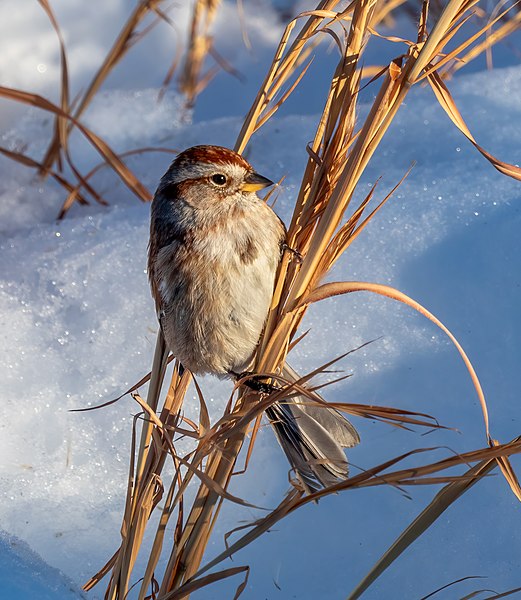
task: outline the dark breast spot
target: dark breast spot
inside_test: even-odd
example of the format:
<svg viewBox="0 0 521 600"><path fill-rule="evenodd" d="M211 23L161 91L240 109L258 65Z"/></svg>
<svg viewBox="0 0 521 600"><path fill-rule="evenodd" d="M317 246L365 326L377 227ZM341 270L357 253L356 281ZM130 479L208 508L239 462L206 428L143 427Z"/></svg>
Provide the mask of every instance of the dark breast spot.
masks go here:
<svg viewBox="0 0 521 600"><path fill-rule="evenodd" d="M258 254L258 248L251 237L247 236L246 238L237 240L236 245L237 252L239 256L240 261L244 264L250 264L257 258Z"/></svg>

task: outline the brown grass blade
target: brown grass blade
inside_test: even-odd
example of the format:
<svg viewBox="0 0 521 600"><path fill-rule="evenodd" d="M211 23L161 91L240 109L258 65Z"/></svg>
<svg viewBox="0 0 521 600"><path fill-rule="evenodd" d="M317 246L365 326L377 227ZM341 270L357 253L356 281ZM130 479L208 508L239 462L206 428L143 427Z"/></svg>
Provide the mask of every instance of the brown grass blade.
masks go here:
<svg viewBox="0 0 521 600"><path fill-rule="evenodd" d="M195 378L193 380L199 398L200 410L200 436L204 435L210 428L210 420L208 411L204 397L200 388Z"/></svg>
<svg viewBox="0 0 521 600"><path fill-rule="evenodd" d="M121 159L138 154L154 152L173 154L177 154L180 150L161 147L140 147L118 154L119 158ZM61 220L72 206L76 200L83 184L80 182L75 188L71 190L68 196L64 202L57 218ZM112 166L107 161L103 161L91 169L82 179L87 182L97 173L104 168L109 168Z"/></svg>
<svg viewBox="0 0 521 600"><path fill-rule="evenodd" d="M428 80L438 100L445 111L452 121L483 156L500 172L517 180L521 180L521 167L503 162L497 159L477 143L470 132L445 84L438 73L432 73L428 76Z"/></svg>
<svg viewBox="0 0 521 600"><path fill-rule="evenodd" d="M398 8L405 4L406 0L389 0L389 1L377 3L377 6L373 18L371 25L373 27L381 23L386 24L389 28L394 24L394 20L392 17L392 12Z"/></svg>
<svg viewBox="0 0 521 600"><path fill-rule="evenodd" d="M489 596L486 600L498 600L502 598L504 598L516 593L521 592L521 587L517 587L517 588L512 589L502 593L494 593L494 595L493 596ZM467 596L466 598L470 598L472 596ZM466 599L464 598L461 600L465 600Z"/></svg>
<svg viewBox="0 0 521 600"><path fill-rule="evenodd" d="M349 247L354 242L376 215L392 196L403 182L407 178L414 166L413 164L400 180L360 224L359 222L369 202L372 198L378 182L374 184L370 193L353 214L346 224L339 229L330 242L321 262L318 267L318 272L325 272L331 269L337 260Z"/></svg>
<svg viewBox="0 0 521 600"><path fill-rule="evenodd" d="M77 122L103 83L116 65L123 57L131 46L135 38L137 28L142 21L163 0L139 0L137 5L124 25L116 39L112 47L84 93L80 99L77 106L74 111L73 115L67 117L68 121L66 130L62 131L66 138L60 137L60 146L50 145L42 162L45 165L51 166L57 158L60 148L65 147L67 138L73 126L78 126ZM67 114L68 110L62 111Z"/></svg>
<svg viewBox="0 0 521 600"><path fill-rule="evenodd" d="M466 576L451 582L443 586L423 597L419 600L427 600L431 598L437 594L441 591L465 581L477 579L487 579L483 576Z"/></svg>
<svg viewBox="0 0 521 600"><path fill-rule="evenodd" d="M68 66L64 40L54 14L48 1L46 0L37 0L46 13L56 33L59 42L60 52L61 76L60 107L64 113L70 113L69 92L69 85ZM50 146L53 150L55 156L59 160L61 150L66 150L68 145L67 134L68 120L61 116L56 114L55 121L55 130ZM52 164L45 159L43 160L41 173L47 174ZM61 166L59 162L57 170L61 170Z"/></svg>
<svg viewBox="0 0 521 600"><path fill-rule="evenodd" d="M292 489L277 508L265 517L254 522L251 527L251 530L231 545L224 551L200 569L193 577L199 577L254 541L256 539L275 525L281 519L292 511L296 501L302 496L302 492L296 489Z"/></svg>
<svg viewBox="0 0 521 600"><path fill-rule="evenodd" d="M76 167L68 150L69 149L64 149L64 155L66 162L78 181L78 187L83 188L92 196L97 203L103 206L107 206L108 204L97 192L90 184L82 175L81 173ZM57 218L59 219L61 214L61 210Z"/></svg>
<svg viewBox="0 0 521 600"><path fill-rule="evenodd" d="M89 591L103 579L110 571L116 563L118 553L116 552L101 570L87 581L81 588L85 591Z"/></svg>
<svg viewBox="0 0 521 600"><path fill-rule="evenodd" d="M260 415L255 419L253 427L251 431L250 437L243 468L239 470L235 470L232 474L232 476L239 475L245 473L248 467L251 457L253 453L254 445L258 432L261 426L262 419L262 415Z"/></svg>
<svg viewBox="0 0 521 600"><path fill-rule="evenodd" d="M22 153L13 151L0 147L0 153L14 161L33 169L40 170L43 168L43 164ZM53 170L48 170L48 174L52 177L63 187L71 193L75 193L75 197L80 204L86 205L90 204L84 196L80 194L78 186L72 184L63 176Z"/></svg>
<svg viewBox="0 0 521 600"><path fill-rule="evenodd" d="M252 523L249 531L199 570L194 577L199 577L252 542L287 515L304 505L331 494L344 490L385 485L395 485L399 486L421 484L423 479L426 484L447 482L451 484L439 492L433 501L419 516L396 542L397 548L406 543L402 550L419 536L422 527L427 528L436 518L437 510L441 513L470 487L494 468L498 457L521 452L521 440L518 438L512 442L493 448L489 447L465 453L422 466L384 473L388 468L413 455L430 451L432 448L414 450L401 455L339 483L305 496L300 491L293 489L277 508L266 516ZM479 463L461 475L425 478L433 473L442 472L459 465L467 465L473 462Z"/></svg>
<svg viewBox="0 0 521 600"><path fill-rule="evenodd" d="M305 46L321 24L323 19L319 11L332 9L337 4L336 0L322 0L319 4L316 11L307 12L308 18L300 33L288 48L290 36L301 16L294 19L287 25L275 54L272 64L262 84L259 92L246 118L235 146L235 150L241 154L256 128L257 124L277 93L288 80L302 56Z"/></svg>
<svg viewBox="0 0 521 600"><path fill-rule="evenodd" d="M443 512L449 508L453 503L493 469L497 465L494 460L485 460L470 468L461 479L450 483L438 493L432 501L400 535L373 567L371 570L349 595L347 600L355 600L360 597L393 562L437 520Z"/></svg>
<svg viewBox="0 0 521 600"><path fill-rule="evenodd" d="M507 8L502 14L487 22L479 34L487 33L486 39L482 42L471 49L449 68L446 74L451 76L457 71L479 56L484 52L489 52L494 45L502 41L520 29L521 25L521 12L519 12L520 1L517 1ZM505 19L506 14L516 7L518 11L508 19ZM499 21L503 21L502 25L493 32L491 28Z"/></svg>
<svg viewBox="0 0 521 600"><path fill-rule="evenodd" d="M200 578L220 562L248 544L289 513L328 494L362 487L458 484L465 490L477 479L473 471L455 476L449 469L475 463L500 464L511 487L517 483L507 457L521 451L521 440L468 452L432 463L397 469L396 464L409 457L418 457L430 449L418 449L388 460L345 481L304 497L302 490L294 488L275 510L259 520L224 552L201 568L204 552L209 541L243 445L253 428L246 459L250 459L261 414L274 402L282 402L297 394L306 395L310 403L325 404L312 386L305 386L313 374L325 371L336 359L289 385L280 374L289 349L294 346L308 304L341 292L373 291L406 303L435 322L457 346L479 394L488 436L488 416L481 386L466 354L447 328L418 303L390 287L358 282L319 285L332 265L331 258L341 254L376 214L378 208L365 217L371 194L355 208L350 207L358 182L412 85L422 79L427 71L445 57L445 45L462 31L475 0L450 0L431 31L427 30L428 2L423 3L416 42L407 42L407 53L389 65L379 79L380 89L365 121L358 126L358 99L363 71L361 56L380 14L386 13L372 0L355 0L342 11L335 11L336 1L322 0L315 11L305 12L287 25L263 85L248 114L236 144L237 151L243 151L252 134L275 112L294 90L302 73L323 33L331 34L342 55L336 67L314 138L308 149L308 161L286 241L293 252L284 252L271 308L252 368L255 373L271 379L275 391L261 396L241 386L233 392L221 418L211 426L200 391L201 417L198 424L180 416L181 401L185 391L174 371L170 394L158 417L157 394L152 395L153 402L142 406L148 416L143 426L140 448L133 457L132 474L123 527L125 533L109 587L107 600L123 600L149 514L163 488L161 475L164 462L170 456L175 463L175 488L170 486L161 522L163 528L170 517L176 515L174 541L159 590L150 593L164 599L174 597L189 586L214 581ZM411 413L394 408L341 404L342 408L402 426L441 426L426 415ZM183 457L177 455L173 443L174 435L193 435L200 432L196 449ZM201 81L202 57L209 47L207 38L193 58L193 81ZM139 598L144 598L147 588L153 584L153 573L159 555L156 550L148 565ZM183 510L183 496L195 476L201 480L189 511ZM434 508L412 532L420 536L422 527L437 518ZM155 541L162 547L164 536L159 528ZM195 10L212 9L206 2L200 1ZM194 14L193 27L205 21ZM296 25L304 22L299 32Z"/></svg>
<svg viewBox="0 0 521 600"><path fill-rule="evenodd" d="M432 66L426 69L421 79L428 76L432 72L437 71L441 74L441 68L453 60L453 65L449 68L443 71L443 77L447 77L460 68L467 65L469 61L479 55L480 51L475 50L480 46L473 48L466 56L460 57L461 52L470 46L475 41L484 34L490 31L491 27L501 20L514 8L515 4L508 8L474 34L469 37L456 48L441 58ZM484 46L490 47L492 42L488 43L484 43Z"/></svg>
<svg viewBox="0 0 521 600"><path fill-rule="evenodd" d="M141 584L138 600L145 600L148 588L151 584L154 577L154 573L160 558L163 547L164 538L166 533L166 529L170 516L171 506L176 484L176 478L174 477L164 502L164 507L162 511L160 520L154 541L151 547L149 558L145 572Z"/></svg>
<svg viewBox="0 0 521 600"><path fill-rule="evenodd" d="M156 434L159 429L164 433L159 439L165 441L169 447L171 455L201 480L202 483L210 490L222 498L244 506L257 509L261 509L261 507L250 503L238 497L233 495L228 492L205 473L193 465L187 460L177 454L161 420L157 417L155 413L150 407L137 393L133 393L132 396L148 416L151 424L156 425L155 429L152 428L152 435Z"/></svg>
<svg viewBox="0 0 521 600"><path fill-rule="evenodd" d="M111 166L128 188L142 201L149 201L152 197L150 192L144 187L138 179L103 140L69 114L62 111L62 109L38 94L34 94L11 88L0 86L0 97L2 97L35 107L62 117L71 121L100 154Z"/></svg>
<svg viewBox="0 0 521 600"><path fill-rule="evenodd" d="M187 106L192 107L198 94L205 88L217 72L216 68L211 69L203 76L202 71L206 57L212 51L213 41L210 31L220 4L220 0L195 0L189 37L188 47L179 79L179 88L185 95L187 99Z"/></svg>
<svg viewBox="0 0 521 600"><path fill-rule="evenodd" d="M238 598L246 586L250 569L247 565L240 567L234 567L217 572L198 579L189 580L176 591L169 592L165 595L160 595L157 600L181 600L188 597L192 593L217 581L243 573L245 573L245 577L243 581L238 587L234 596L234 600Z"/></svg>
<svg viewBox="0 0 521 600"><path fill-rule="evenodd" d="M429 414L392 407L347 403L328 402L328 405L348 414L370 419L375 419L396 426L403 426L404 423L426 427L433 429L453 429L448 427L441 425L435 417Z"/></svg>
<svg viewBox="0 0 521 600"><path fill-rule="evenodd" d="M153 461L156 449L152 444L152 427L149 421L144 420L136 459L136 442L134 429L129 475L129 482L122 528L122 540L107 592L106 597L114 600L119 594L123 598L127 594L130 577L144 534L147 522L152 511L159 500L156 493L158 484L162 485L158 474L153 469L146 472L148 476L144 477L145 468L150 466ZM148 403L152 410L156 409L166 367L166 346L160 330L157 339L150 384L147 397Z"/></svg>
<svg viewBox="0 0 521 600"><path fill-rule="evenodd" d="M252 47L247 30L246 23L246 19L244 11L244 7L243 0L237 0L237 7L239 20L241 27L241 31L243 43L245 47L248 51L252 51Z"/></svg>
<svg viewBox="0 0 521 600"><path fill-rule="evenodd" d="M284 92L282 96L270 109L266 109L266 114L260 119L255 128L255 132L262 127L277 111L286 101L300 83L303 78L306 74L313 61L312 57L304 66L291 86Z"/></svg>
<svg viewBox="0 0 521 600"><path fill-rule="evenodd" d="M455 346L463 360L469 373L480 402L484 420L487 440L490 440L488 411L483 391L477 375L471 362L464 350L455 337L446 326L431 313L420 304L402 292L389 286L367 282L340 282L336 283L328 283L318 287L304 298L299 307L312 303L337 295L361 291L369 291L401 302L411 307L437 325L449 338Z"/></svg>
<svg viewBox="0 0 521 600"><path fill-rule="evenodd" d="M520 484L516 475L507 457L498 457L498 463L502 473L510 487L515 496L521 501L521 489ZM499 441L494 439L489 443L494 447L499 446Z"/></svg>
<svg viewBox="0 0 521 600"><path fill-rule="evenodd" d="M161 101L163 98L172 80L181 60L182 48L180 39L178 39L176 50L174 56L165 76L162 83L158 96L158 100ZM175 26L172 20L160 10L156 8L156 12L167 22L175 29Z"/></svg>

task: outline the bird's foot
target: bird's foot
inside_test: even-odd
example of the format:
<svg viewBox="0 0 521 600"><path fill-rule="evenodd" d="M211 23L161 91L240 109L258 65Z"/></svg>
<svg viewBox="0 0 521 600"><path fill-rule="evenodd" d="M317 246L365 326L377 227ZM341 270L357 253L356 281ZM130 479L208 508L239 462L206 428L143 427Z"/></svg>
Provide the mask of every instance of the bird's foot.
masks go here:
<svg viewBox="0 0 521 600"><path fill-rule="evenodd" d="M261 375L257 375L253 372L249 371L238 373L230 371L230 374L238 381L245 379L240 383L251 389L260 393L269 394L280 390L279 387L265 381L267 378Z"/></svg>
<svg viewBox="0 0 521 600"><path fill-rule="evenodd" d="M303 262L303 257L301 253L293 248L291 248L285 241L282 245L282 249L289 252L291 254L292 260L296 261L299 264Z"/></svg>

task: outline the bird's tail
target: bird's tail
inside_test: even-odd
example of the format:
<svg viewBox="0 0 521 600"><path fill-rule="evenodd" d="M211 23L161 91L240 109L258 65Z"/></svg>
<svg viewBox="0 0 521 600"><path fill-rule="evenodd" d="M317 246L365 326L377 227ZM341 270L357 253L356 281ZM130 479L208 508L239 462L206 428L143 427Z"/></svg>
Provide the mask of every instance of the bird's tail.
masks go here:
<svg viewBox="0 0 521 600"><path fill-rule="evenodd" d="M358 433L352 424L336 409L312 403L306 396L297 396L280 403L275 403L266 411L279 442L295 472L308 494L348 478L348 462L343 449L357 445L360 440ZM299 375L288 365L284 366L283 375L290 382L298 381Z"/></svg>

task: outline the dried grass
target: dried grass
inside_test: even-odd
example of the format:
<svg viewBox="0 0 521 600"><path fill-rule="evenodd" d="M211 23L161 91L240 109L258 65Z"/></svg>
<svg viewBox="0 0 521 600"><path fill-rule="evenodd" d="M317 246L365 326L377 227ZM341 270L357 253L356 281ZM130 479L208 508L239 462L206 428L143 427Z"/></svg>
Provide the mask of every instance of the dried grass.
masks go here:
<svg viewBox="0 0 521 600"><path fill-rule="evenodd" d="M69 151L69 138L74 128L78 129L95 147L101 155L105 164L114 171L140 200L149 201L152 195L123 162L110 146L81 123L81 118L97 93L106 80L132 47L150 33L162 20L173 26L173 22L161 8L166 0L140 0L122 27L111 48L85 90L74 101L70 102L70 87L66 49L61 30L48 0L37 0L47 15L59 41L61 69L59 106L32 92L4 87L0 89L0 96L21 103L27 104L51 113L54 117L53 132L43 158L38 160L12 149L0 148L0 152L5 156L31 168L35 168L42 177L50 176L64 188L68 194L58 214L59 219L63 218L74 203L89 204L89 197L104 205L109 203L88 182L101 166L96 167L86 174L82 174L75 166ZM208 83L219 67L235 74L234 70L214 51L209 31L219 5L219 0L195 0L192 33L188 41L183 71L180 75L180 88L187 96L187 104L193 105L196 97ZM165 78L159 100L163 94L178 65L181 49L178 44L177 52ZM219 66L202 76L201 69L208 53L212 53ZM135 149L124 155L139 153L142 149ZM165 151L161 147L146 151ZM64 175L65 168L70 171L70 175Z"/></svg>
<svg viewBox="0 0 521 600"><path fill-rule="evenodd" d="M0 150L5 156L35 169L43 176L49 175L65 189L67 196L57 218L63 218L74 203L88 204L90 198L101 204L108 204L105 198L88 182L93 174L82 174L75 166L69 151L68 139L75 126L83 133L85 129L76 125L102 85L135 44L151 33L160 21L166 22L175 30L175 22L163 8L166 0L140 0L123 25L111 48L85 90L71 102L66 46L49 0L37 0L47 15L59 41L61 70L60 87L60 102L56 105L28 91L4 88L0 95L21 102L27 102L18 95L32 96L31 105L54 114L54 127L45 155L40 159L29 157L13 149L4 148ZM268 120L288 98L310 66L312 53L319 40L319 32L333 37L341 49L342 43L338 35L325 20L350 22L355 2L344 11L333 17L335 2L322 1L315 11L303 14L312 16L290 46L286 47L297 25L298 19L291 22L281 42L280 51L284 48L284 57L280 52L276 57L263 85L266 96L254 104L246 120L237 145L240 152L252 134ZM192 22L181 69L178 69L183 52L179 42L173 60L164 80L159 96L160 99L177 71L179 88L185 94L187 106L193 106L199 93L207 86L220 67L236 77L241 77L215 50L211 30L220 4L220 0L194 0ZM435 71L429 82L436 87L444 86L439 78L448 78L470 61L485 52L491 63L491 49L521 27L519 0L503 8L504 3L499 3L490 15L473 1L473 16L482 20L483 28L467 38L461 46L438 58ZM367 34L381 36L376 30L381 24L392 25L394 14L400 11L411 11L411 5L403 0L378 0L372 8L370 21L364 24ZM114 160L115 153L104 143L100 150L106 163L141 200L149 201L151 194L121 161ZM359 67L359 75L363 78L379 76L389 69L371 65ZM238 2L238 15L243 25L244 46L249 47L242 3ZM203 73L203 69L209 54L217 64ZM481 42L475 43L483 33L487 37ZM389 40L403 42L400 38L389 36ZM438 13L442 4L434 4ZM448 95L446 88L440 97ZM416 19L418 15L414 11L411 16ZM427 78L428 68L422 75Z"/></svg>
<svg viewBox="0 0 521 600"><path fill-rule="evenodd" d="M19 103L29 105L50 113L54 116L54 129L47 150L42 160L38 160L27 157L22 153L4 148L0 150L4 155L32 168L36 168L42 176L50 175L69 192L57 217L62 219L75 201L87 205L89 196L99 203L106 205L106 200L90 185L89 180L98 168L85 175L76 168L69 151L68 142L71 132L75 127L90 142L99 153L105 163L141 201L151 200L151 194L141 182L102 138L83 125L80 120L84 112L101 86L117 64L121 61L130 48L152 29L161 20L158 15L150 25L139 32L138 28L145 18L157 10L163 0L140 0L121 30L105 59L82 95L74 102L70 102L70 90L66 49L60 29L48 0L37 0L47 15L59 41L61 66L60 105L56 105L40 95L25 91L4 87L0 87L0 96ZM68 176L62 175L66 164L76 182L71 182Z"/></svg>
<svg viewBox="0 0 521 600"><path fill-rule="evenodd" d="M283 256L266 326L255 357L254 372L268 376L281 387L266 396L238 386L220 419L211 425L203 396L199 392L201 417L199 424L182 419L180 410L191 375L181 374L176 361L166 399L160 404L160 391L166 368L165 340L159 332L146 403L135 393L144 418L139 445L135 429L121 544L111 561L85 586L89 589L110 571L107 600L126 598L132 570L151 515L162 498L163 506L145 573L139 576L139 598L178 599L217 580L237 575L246 577L237 589L236 598L244 588L249 570L244 566L207 573L294 510L329 494L364 487L391 485L401 488L413 485L446 485L433 501L394 543L350 597L356 598L460 496L498 465L518 498L521 490L507 457L521 451L521 440L499 445L489 434L487 407L480 383L467 355L450 331L420 304L391 287L365 282L320 283L326 274L377 213L394 189L367 215L374 189L355 207L350 206L357 185L367 165L412 85L427 80L450 118L493 166L505 174L521 180L521 170L492 156L475 142L437 70L468 47L465 43L447 52L446 46L465 23L475 1L450 0L430 33L427 28L428 2L423 4L416 40L407 42L407 52L379 72L380 87L368 116L359 127L357 102L362 76L361 55L378 22L388 17L392 8L370 0L357 0L341 11L335 11L336 1L322 0L315 11L306 12L287 26L272 64L246 119L235 148L242 153L252 135L279 109L308 70L312 52L321 35L331 35L341 52L314 139L308 147L309 157L288 233L288 245L304 257L301 263L293 260L290 251ZM323 401L309 385L312 376L328 368L334 360L292 384L279 375L290 347L298 343L300 323L309 304L337 295L358 291L376 293L402 302L429 318L449 336L464 360L481 403L488 447L402 470L392 470L403 459L424 454L433 449L417 449L386 462L338 484L306 496L296 481L278 507L256 522L240 528L249 530L217 557L201 567L204 553L224 501L250 505L227 491L232 476L244 471L236 470L238 456L249 435L245 469L252 453L262 413L273 403L296 393L305 394L311 403L321 406ZM378 419L404 427L413 426L442 427L430 416L386 407L346 404L336 405L347 413ZM196 445L184 458L176 452L175 435L191 436ZM198 491L188 511L183 500L187 486L198 478ZM167 460L172 461L175 473L167 488L163 487L163 468ZM156 579L156 571L161 555L168 557L163 577ZM449 468L476 463L462 475L448 473ZM165 531L172 522L173 539L167 540ZM302 28L295 34L296 27L304 18Z"/></svg>
<svg viewBox="0 0 521 600"><path fill-rule="evenodd" d="M15 101L22 104L30 105L72 122L111 168L120 178L125 185L142 201L148 201L151 197L150 193L133 173L122 161L104 140L59 107L41 96L16 89L0 86L0 97ZM80 187L85 188L99 201L100 198L75 168L70 157L66 151L68 162L75 175L79 179ZM22 161L20 153L12 152L12 159L16 155Z"/></svg>
<svg viewBox="0 0 521 600"><path fill-rule="evenodd" d="M477 9L475 0L449 0L430 32L427 28L429 5L426 1L419 12L418 39L406 42L407 52L384 68L364 67L360 61L367 42L383 22L389 23L394 11L405 7L403 0L355 0L339 12L334 0L322 0L316 8L291 21L285 30L271 66L240 131L235 150L243 152L252 135L276 113L309 70L315 46L327 35L335 42L342 56L334 73L314 139L307 148L309 156L288 233L288 245L304 257L302 262L293 261L289 252L283 257L266 326L255 360L255 371L271 377L282 389L261 397L249 389L237 388L221 418L212 425L201 392L199 424L182 417L181 406L192 377L175 363L166 396L161 401L161 390L167 366L165 343L159 332L152 372L129 390L142 412L135 420L120 547L103 568L84 587L88 590L108 574L110 578L105 598L112 600L126 598L133 578L139 587L139 598L178 599L219 580L239 575L244 578L238 587L236 597L244 590L250 568L244 566L208 573L228 557L250 543L284 517L305 504L332 493L371 486L445 485L427 508L404 531L349 597L356 598L461 495L498 465L515 495L521 500L520 486L508 458L521 450L520 439L502 445L489 434L487 408L481 386L468 357L450 331L423 307L394 288L367 282L344 282L321 284L323 278L397 188L390 191L379 205L372 207L374 188L356 207L351 205L359 179L413 84L427 81L452 121L497 170L521 180L521 169L493 157L474 140L443 81L465 63L489 49L520 26L519 12L509 9L492 17L479 33L488 37L476 45L478 35L470 35L452 49L447 46ZM223 501L252 505L228 492L229 479L247 469L262 414L274 402L299 392L319 407L324 403L309 380L335 362L336 358L293 384L279 376L287 354L300 340L299 327L309 304L337 295L358 291L376 293L404 303L433 321L450 337L467 366L482 407L488 447L407 469L393 470L404 458L424 455L429 449L414 450L331 487L306 496L296 482L278 507L256 522L236 530L249 529L214 560L200 566ZM59 106L28 92L0 87L0 96L39 108L55 116L53 135L43 161L34 159L21 152L0 148L5 156L53 177L69 193L60 213L63 217L73 203L105 202L88 181L104 165L112 169L140 200L149 200L150 194L111 148L79 119L107 77L132 46L161 19L168 20L158 0L140 0L92 81L76 104L70 101L67 56L61 33L48 0L39 0L59 38L62 74ZM213 69L203 74L204 60L212 50L211 28L219 1L195 0L189 49L183 65L180 85L191 104L213 75ZM347 413L404 427L443 427L431 416L390 407L344 404L336 406ZM102 156L102 162L85 175L78 172L68 151L68 135L76 127ZM358 127L358 100L362 77L369 74L380 87L368 116ZM138 575L133 572L150 517L156 511L161 513L145 571ZM184 457L176 453L176 435L194 439L194 450ZM191 507L185 507L184 494L195 478L199 487ZM237 457L249 435L244 470L237 470ZM167 557L167 566L160 580L155 576L160 557ZM448 474L448 468L472 464L463 475ZM151 378L146 401L136 391ZM175 473L167 485L164 470L168 460ZM138 27L154 12L154 20L138 34ZM170 78L180 62L176 57L166 79ZM66 163L75 181L60 172ZM500 26L489 35L491 25Z"/></svg>
<svg viewBox="0 0 521 600"><path fill-rule="evenodd" d="M56 161L61 162L61 154L67 152L68 138L75 124L81 117L102 85L114 68L122 59L131 47L143 37L150 29L138 33L138 27L149 14L157 9L164 0L140 0L124 25L98 70L84 92L75 104L73 111L68 103L69 93L69 87L65 49L60 31L47 0L39 0L46 11L57 33L60 43L62 67L61 90L61 109L69 118L60 115L56 116L55 134L42 161L42 174L46 175L48 171ZM159 22L159 17L152 23L152 27Z"/></svg>
<svg viewBox="0 0 521 600"><path fill-rule="evenodd" d="M220 0L195 0L191 24L188 46L179 82L179 89L185 94L188 107L192 107L198 94L209 84L218 71L219 67L214 67L203 75L202 71L207 55L212 52L213 41L210 31L220 4Z"/></svg>
<svg viewBox="0 0 521 600"><path fill-rule="evenodd" d="M480 11L479 16L484 25L477 34L485 33L485 39L474 45L466 54L460 54L459 61L454 61L441 73L445 77L451 77L460 69L464 67L470 62L483 54L486 54L488 68L492 68L492 50L494 46L501 42L503 42L520 28L521 24L521 2L517 0L510 2L507 0L496 3L490 15ZM492 28L497 24L499 25L496 29Z"/></svg>

